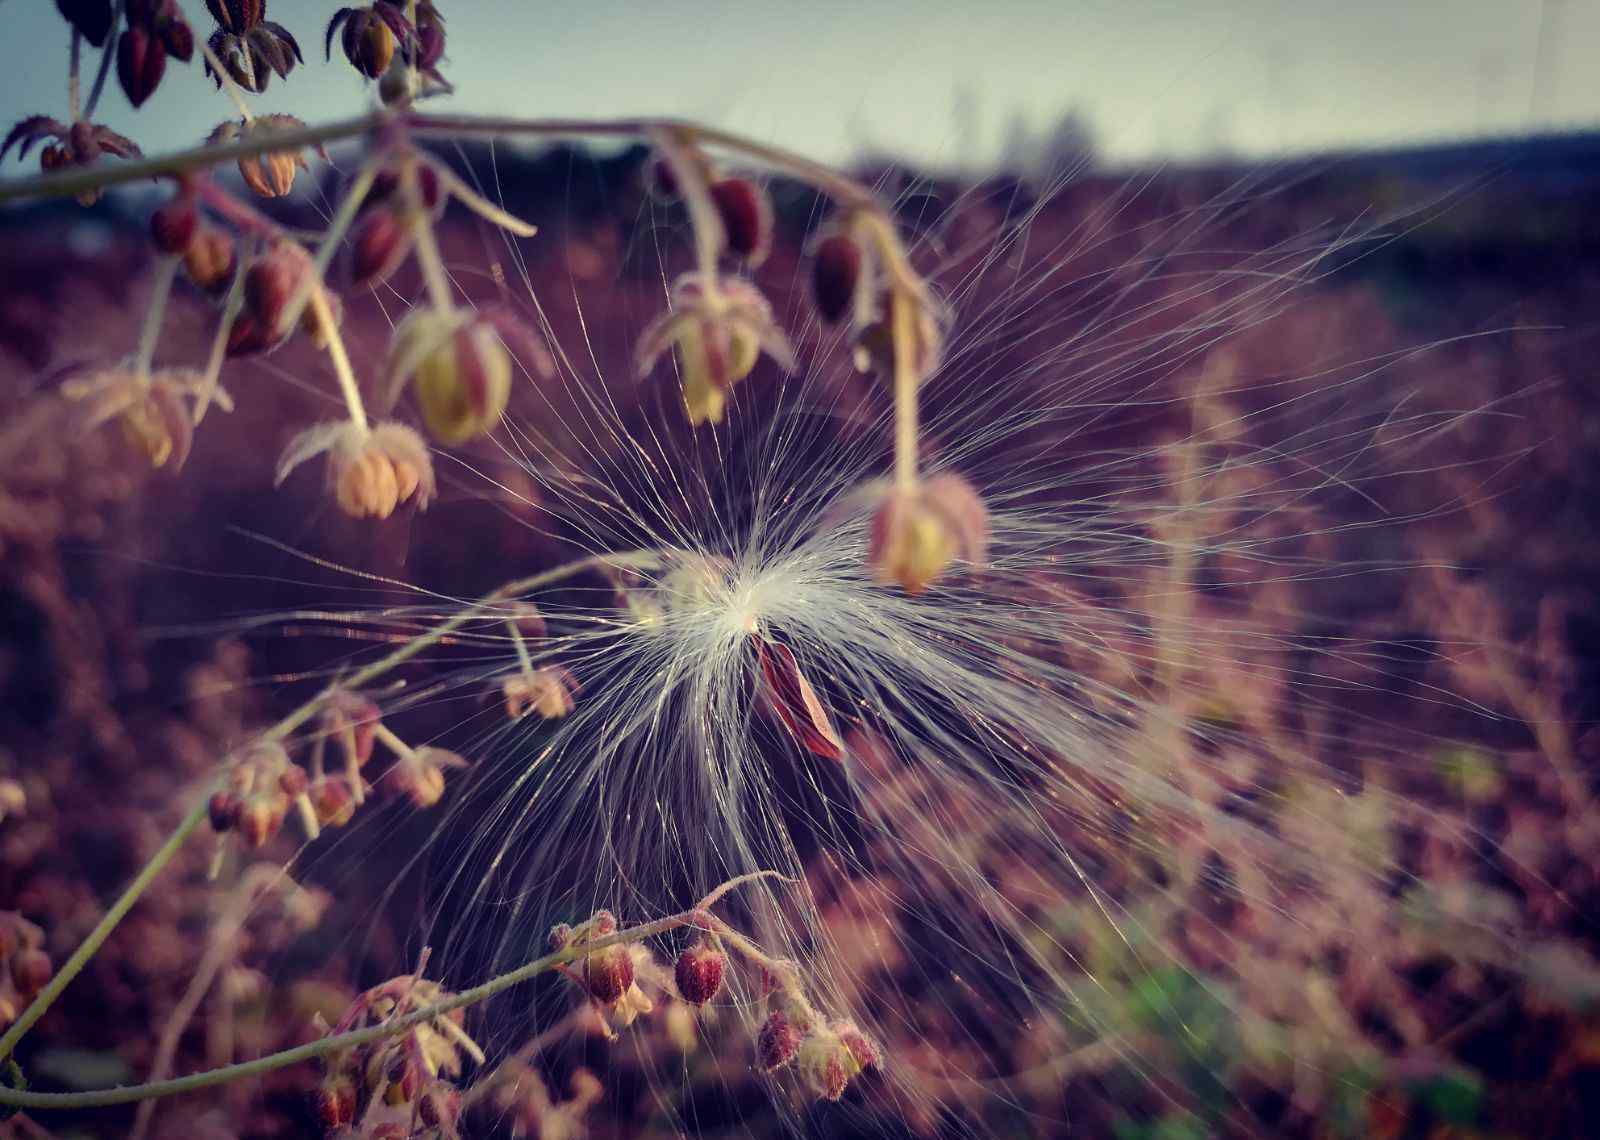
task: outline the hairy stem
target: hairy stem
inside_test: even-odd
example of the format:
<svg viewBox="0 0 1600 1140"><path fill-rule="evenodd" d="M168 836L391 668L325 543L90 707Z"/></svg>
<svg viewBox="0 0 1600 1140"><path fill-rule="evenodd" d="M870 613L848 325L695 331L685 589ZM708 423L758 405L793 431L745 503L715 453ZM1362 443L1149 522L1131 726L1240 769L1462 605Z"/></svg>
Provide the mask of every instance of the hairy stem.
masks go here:
<svg viewBox="0 0 1600 1140"><path fill-rule="evenodd" d="M70 33L69 64L68 73L68 92L69 122L75 123L79 120L81 105L81 82L80 77L82 36L76 25L72 25Z"/></svg>
<svg viewBox="0 0 1600 1140"><path fill-rule="evenodd" d="M240 87L233 77L213 51L205 39L199 39L199 45L213 72L240 114L245 123L250 123L254 117ZM246 67L252 66L246 52Z"/></svg>
<svg viewBox="0 0 1600 1140"><path fill-rule="evenodd" d="M158 260L155 272L152 293L141 330L134 367L136 374L142 383L148 384L153 360L167 304L176 275L180 259L176 256L163 256Z"/></svg>
<svg viewBox="0 0 1600 1140"><path fill-rule="evenodd" d="M243 287L246 259L241 256L237 262L209 352L204 377L204 385L197 397L192 422L198 427L219 390L220 371L224 363L230 332L244 304Z"/></svg>

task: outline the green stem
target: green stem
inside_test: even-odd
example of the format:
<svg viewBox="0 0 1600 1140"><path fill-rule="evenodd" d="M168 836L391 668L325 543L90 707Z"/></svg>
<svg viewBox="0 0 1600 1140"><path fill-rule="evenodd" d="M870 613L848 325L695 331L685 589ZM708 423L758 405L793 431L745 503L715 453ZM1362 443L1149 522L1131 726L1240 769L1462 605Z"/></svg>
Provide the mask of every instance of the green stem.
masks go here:
<svg viewBox="0 0 1600 1140"><path fill-rule="evenodd" d="M377 176L379 163L374 159L369 159L358 172L341 204L331 220L312 263L312 271L306 274L286 305L284 323L289 326L298 321L312 294L313 287L325 282L328 270L342 240L358 213Z"/></svg>
<svg viewBox="0 0 1600 1140"><path fill-rule="evenodd" d="M210 787L103 917L100 922L0 1040L0 1062L11 1055L17 1044L90 960L125 915L207 815ZM357 689L424 650L477 616L483 608L603 565L645 568L658 562L660 555L652 550L592 555L504 585L371 664L342 679L343 687ZM280 741L315 715L327 696L326 690L294 710L256 738L263 742ZM11 1092L0 1088L0 1103L18 1103L4 1099Z"/></svg>
<svg viewBox="0 0 1600 1140"><path fill-rule="evenodd" d="M178 256L163 256L157 263L151 297L142 327L135 362L135 371L141 382L148 384L155 351L157 346L167 304L180 260Z"/></svg>

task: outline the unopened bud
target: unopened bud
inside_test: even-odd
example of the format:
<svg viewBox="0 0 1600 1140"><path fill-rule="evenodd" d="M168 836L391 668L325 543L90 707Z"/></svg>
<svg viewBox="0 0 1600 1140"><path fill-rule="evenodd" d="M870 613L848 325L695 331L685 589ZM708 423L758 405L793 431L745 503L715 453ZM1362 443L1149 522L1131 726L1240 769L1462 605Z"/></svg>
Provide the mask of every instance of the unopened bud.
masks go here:
<svg viewBox="0 0 1600 1140"><path fill-rule="evenodd" d="M603 1005L617 1002L635 981L635 966L626 946L618 944L595 951L584 958L583 973L586 986L591 996Z"/></svg>
<svg viewBox="0 0 1600 1140"><path fill-rule="evenodd" d="M497 425L510 396L512 365L510 355L495 326L485 318L458 319L420 310L398 330L391 354L392 370L403 376L408 371L414 378L416 393L426 427L442 444L459 445Z"/></svg>
<svg viewBox="0 0 1600 1140"><path fill-rule="evenodd" d="M759 1063L764 1070L770 1072L782 1067L794 1059L799 1049L802 1035L784 1010L776 1009L771 1012L759 1031L757 1038L757 1054Z"/></svg>
<svg viewBox="0 0 1600 1140"><path fill-rule="evenodd" d="M347 1077L334 1077L323 1082L313 1093L313 1109L320 1124L330 1130L350 1125L354 1122L357 1106L357 1092L354 1082Z"/></svg>
<svg viewBox="0 0 1600 1140"><path fill-rule="evenodd" d="M324 826L336 827L345 825L353 817L355 806L354 795L348 782L340 777L325 777L312 785L308 792L319 823Z"/></svg>
<svg viewBox="0 0 1600 1140"><path fill-rule="evenodd" d="M150 27L130 25L122 32L117 45L117 68L119 82L133 107L138 108L149 98L160 83L166 65L167 47Z"/></svg>
<svg viewBox="0 0 1600 1140"><path fill-rule="evenodd" d="M111 0L56 0L56 6L63 17L95 48L103 46L111 29L113 12Z"/></svg>
<svg viewBox="0 0 1600 1140"><path fill-rule="evenodd" d="M819 314L828 323L836 323L846 318L853 310L861 283L863 258L861 248L855 240L844 234L834 234L822 240L815 249L812 266L812 293Z"/></svg>
<svg viewBox="0 0 1600 1140"><path fill-rule="evenodd" d="M170 255L185 255L199 227L199 217L194 197L190 194L181 192L173 198L156 209L151 215L150 230L153 243L160 252Z"/></svg>
<svg viewBox="0 0 1600 1140"><path fill-rule="evenodd" d="M199 225L185 246L183 252L185 270L196 286L206 292L214 294L222 292L228 287L234 271L236 252L234 240L224 231L214 226Z"/></svg>
<svg viewBox="0 0 1600 1140"><path fill-rule="evenodd" d="M726 965L726 954L706 942L699 941L680 952L675 964L674 975L680 995L691 1004L702 1005L714 998L721 988Z"/></svg>
<svg viewBox="0 0 1600 1140"><path fill-rule="evenodd" d="M295 764L290 764L279 776L279 785L284 794L294 797L305 793L309 785L309 778L304 769Z"/></svg>
<svg viewBox="0 0 1600 1140"><path fill-rule="evenodd" d="M270 804L263 799L253 798L243 804L238 817L238 828L245 841L252 847L260 847L270 840L282 826L283 816Z"/></svg>
<svg viewBox="0 0 1600 1140"><path fill-rule="evenodd" d="M773 225L771 206L764 191L747 179L729 178L712 183L709 191L722 222L729 251L753 264L760 264L770 249Z"/></svg>
<svg viewBox="0 0 1600 1140"><path fill-rule="evenodd" d="M850 1051L837 1035L829 1031L811 1034L801 1044L799 1050L799 1067L803 1077L819 1095L830 1101L837 1101L842 1097L852 1076L860 1070Z"/></svg>
<svg viewBox="0 0 1600 1140"><path fill-rule="evenodd" d="M260 326L261 333L271 344L282 340L290 330L283 325L287 307L307 269L304 262L285 249L278 248L257 258L246 271L244 281L245 313Z"/></svg>
<svg viewBox="0 0 1600 1140"><path fill-rule="evenodd" d="M19 952L12 961L12 977L19 991L26 996L31 997L43 989L48 983L53 973L53 965L49 956L41 950L34 949Z"/></svg>
<svg viewBox="0 0 1600 1140"><path fill-rule="evenodd" d="M228 831L238 823L242 805L240 798L232 792L218 791L211 796L208 805L208 816L212 828L219 833Z"/></svg>
<svg viewBox="0 0 1600 1140"><path fill-rule="evenodd" d="M350 277L352 285L359 287L373 287L385 280L402 264L410 250L412 242L411 230L394 210L381 206L364 214L353 228L351 236Z"/></svg>

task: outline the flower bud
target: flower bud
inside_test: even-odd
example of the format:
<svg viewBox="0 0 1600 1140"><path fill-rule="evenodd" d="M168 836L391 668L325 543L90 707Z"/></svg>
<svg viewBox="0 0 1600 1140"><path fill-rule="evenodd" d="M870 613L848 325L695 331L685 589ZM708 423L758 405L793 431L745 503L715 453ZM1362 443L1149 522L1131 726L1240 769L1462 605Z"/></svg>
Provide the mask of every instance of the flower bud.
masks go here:
<svg viewBox="0 0 1600 1140"><path fill-rule="evenodd" d="M280 247L257 258L246 270L243 283L244 305L243 314L253 319L259 327L261 336L270 344L276 344L288 335L290 328L284 326L287 308L308 268L305 262L284 247Z"/></svg>
<svg viewBox="0 0 1600 1140"><path fill-rule="evenodd" d="M530 671L507 679L501 686L509 717L519 719L531 709L545 719L560 719L570 714L575 706L573 694L578 685L570 671L559 665L537 667Z"/></svg>
<svg viewBox="0 0 1600 1140"><path fill-rule="evenodd" d="M12 962L12 977L18 989L23 995L31 998L47 985L53 973L53 965L49 956L41 950L32 949L18 952Z"/></svg>
<svg viewBox="0 0 1600 1140"><path fill-rule="evenodd" d="M186 21L176 16L169 16L158 23L158 32L168 54L181 62L188 63L194 53L195 41L192 28Z"/></svg>
<svg viewBox="0 0 1600 1140"><path fill-rule="evenodd" d="M242 805L240 798L234 793L227 791L218 791L211 796L208 805L209 822L214 830L220 833L230 830L238 823Z"/></svg>
<svg viewBox="0 0 1600 1140"><path fill-rule="evenodd" d="M350 277L353 287L373 288L386 279L403 263L412 246L412 231L395 211L387 207L380 207L364 214L351 229Z"/></svg>
<svg viewBox="0 0 1600 1140"><path fill-rule="evenodd" d="M830 1030L811 1034L801 1043L798 1053L798 1063L801 1074L817 1094L828 1100L837 1101L842 1097L852 1076L861 1071L852 1053L840 1038Z"/></svg>
<svg viewBox="0 0 1600 1140"><path fill-rule="evenodd" d="M709 193L722 222L728 251L752 264L759 264L769 252L772 237L773 223L770 203L764 191L747 179L730 178L711 183Z"/></svg>
<svg viewBox="0 0 1600 1140"><path fill-rule="evenodd" d="M863 259L861 248L855 240L845 234L834 234L820 241L814 252L812 266L812 294L819 314L827 323L836 323L846 318L853 311L861 284Z"/></svg>
<svg viewBox="0 0 1600 1140"><path fill-rule="evenodd" d="M356 804L350 783L342 777L325 777L311 784L308 794L320 825L331 827L338 827L347 824L353 816Z"/></svg>
<svg viewBox="0 0 1600 1140"><path fill-rule="evenodd" d="M854 1022L846 1020L832 1022L830 1029L840 1040L849 1052L859 1070L877 1066L881 1061L882 1053L878 1045L864 1034Z"/></svg>
<svg viewBox="0 0 1600 1140"><path fill-rule="evenodd" d="M117 47L117 68L119 82L133 107L138 108L149 98L159 84L165 70L167 47L150 27L130 24L121 34Z"/></svg>
<svg viewBox="0 0 1600 1140"><path fill-rule="evenodd" d="M674 976L679 992L685 1001L698 1005L708 1003L721 988L726 964L726 955L703 939L684 949L675 961Z"/></svg>
<svg viewBox="0 0 1600 1140"><path fill-rule="evenodd" d="M235 265L236 250L233 238L220 228L199 224L183 251L185 269L194 285L208 293L217 294L227 289L231 281Z"/></svg>
<svg viewBox="0 0 1600 1140"><path fill-rule="evenodd" d="M260 847L270 840L281 828L284 817L272 804L262 798L250 797L242 806L238 820L238 828L246 843L253 847Z"/></svg>
<svg viewBox="0 0 1600 1140"><path fill-rule="evenodd" d="M429 432L443 444L458 445L492 428L499 420L509 399L512 367L510 355L495 326L487 319L420 309L399 326L390 351L390 387L413 376L419 405Z"/></svg>
<svg viewBox="0 0 1600 1140"><path fill-rule="evenodd" d="M103 46L111 29L113 12L111 0L55 0L58 11L91 45L98 48Z"/></svg>
<svg viewBox="0 0 1600 1140"><path fill-rule="evenodd" d="M279 776L279 785L284 794L293 797L305 794L309 786L309 778L304 769L292 763Z"/></svg>
<svg viewBox="0 0 1600 1140"><path fill-rule="evenodd" d="M586 987L593 998L602 1005L617 1002L635 981L635 965L626 945L616 944L596 951L586 956L583 965L583 975Z"/></svg>
<svg viewBox="0 0 1600 1140"><path fill-rule="evenodd" d="M879 583L898 582L908 593L919 594L958 557L978 566L985 560L989 530L987 509L972 487L958 475L949 472L926 480L910 491L895 489L884 498L873 519L867 559Z"/></svg>
<svg viewBox="0 0 1600 1140"><path fill-rule="evenodd" d="M784 1010L776 1009L771 1012L759 1031L757 1039L757 1055L760 1066L769 1072L779 1069L794 1059L800 1047L802 1035Z"/></svg>
<svg viewBox="0 0 1600 1140"><path fill-rule="evenodd" d="M169 255L185 255L199 228L199 215L193 195L181 192L152 212L150 230L153 243L161 253Z"/></svg>
<svg viewBox="0 0 1600 1140"><path fill-rule="evenodd" d="M206 6L221 29L235 34L247 32L262 22L265 15L265 0L205 0Z"/></svg>

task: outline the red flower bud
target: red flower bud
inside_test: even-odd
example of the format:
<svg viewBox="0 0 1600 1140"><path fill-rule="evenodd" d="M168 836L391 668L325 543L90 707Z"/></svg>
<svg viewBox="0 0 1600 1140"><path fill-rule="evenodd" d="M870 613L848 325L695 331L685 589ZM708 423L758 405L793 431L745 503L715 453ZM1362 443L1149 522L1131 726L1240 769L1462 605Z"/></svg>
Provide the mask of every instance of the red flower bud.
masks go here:
<svg viewBox="0 0 1600 1140"><path fill-rule="evenodd" d="M53 973L53 965L48 955L42 951L35 949L23 951L17 954L12 963L12 975L17 988L26 996L32 997L45 987Z"/></svg>
<svg viewBox="0 0 1600 1140"><path fill-rule="evenodd" d="M828 323L837 323L851 313L861 284L862 254L860 246L846 234L833 234L817 244L812 263L812 292L819 313Z"/></svg>
<svg viewBox="0 0 1600 1140"><path fill-rule="evenodd" d="M242 805L238 796L228 791L218 791L212 795L208 803L208 813L211 826L217 832L225 832L233 828L238 822Z"/></svg>
<svg viewBox="0 0 1600 1140"><path fill-rule="evenodd" d="M771 206L764 191L747 179L731 178L718 181L709 186L710 195L723 224L729 251L753 264L759 264L765 257L770 248L773 224Z"/></svg>
<svg viewBox="0 0 1600 1140"><path fill-rule="evenodd" d="M284 327L285 311L307 269L305 263L281 247L258 258L246 271L243 285L245 305L243 313L253 318L270 343L275 343L288 335L289 328Z"/></svg>
<svg viewBox="0 0 1600 1140"><path fill-rule="evenodd" d="M218 24L223 30L234 33L244 33L262 22L265 14L265 0L206 0L206 6Z"/></svg>
<svg viewBox="0 0 1600 1140"><path fill-rule="evenodd" d="M131 25L121 34L117 49L117 67L119 81L130 103L137 109L145 102L159 85L165 69L167 49L159 37L148 27Z"/></svg>
<svg viewBox="0 0 1600 1140"><path fill-rule="evenodd" d="M590 994L595 1000L603 1004L610 1004L621 998L635 980L635 966L627 946L618 944L591 953L584 960L583 970L585 983Z"/></svg>
<svg viewBox="0 0 1600 1140"><path fill-rule="evenodd" d="M189 24L179 16L171 16L158 24L159 34L168 54L181 62L187 63L192 57L195 45L194 34Z"/></svg>
<svg viewBox="0 0 1600 1140"><path fill-rule="evenodd" d="M180 193L154 211L151 217L150 230L153 243L160 252L170 255L184 255L199 228L199 216L193 195Z"/></svg>
<svg viewBox="0 0 1600 1140"><path fill-rule="evenodd" d="M353 1081L346 1077L334 1077L327 1080L314 1091L312 1099L314 1112L324 1128L331 1130L353 1124L357 1107L357 1092Z"/></svg>
<svg viewBox="0 0 1600 1140"><path fill-rule="evenodd" d="M726 964L726 955L703 940L683 950L675 963L674 976L680 995L691 1004L702 1005L711 1000L721 988Z"/></svg>
<svg viewBox="0 0 1600 1140"><path fill-rule="evenodd" d="M374 287L389 277L405 259L412 247L412 233L395 211L387 207L380 207L364 214L353 228L351 236L350 277L352 285L359 287Z"/></svg>
<svg viewBox="0 0 1600 1140"><path fill-rule="evenodd" d="M771 1072L791 1062L798 1052L802 1035L783 1010L774 1010L763 1024L757 1036L757 1052L759 1063L764 1070Z"/></svg>
<svg viewBox="0 0 1600 1140"><path fill-rule="evenodd" d="M294 797L305 793L309 786L309 778L305 770L297 765L292 764L279 775L279 785L284 794Z"/></svg>

